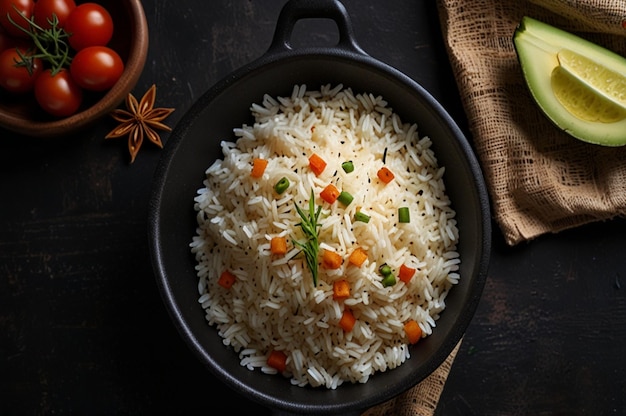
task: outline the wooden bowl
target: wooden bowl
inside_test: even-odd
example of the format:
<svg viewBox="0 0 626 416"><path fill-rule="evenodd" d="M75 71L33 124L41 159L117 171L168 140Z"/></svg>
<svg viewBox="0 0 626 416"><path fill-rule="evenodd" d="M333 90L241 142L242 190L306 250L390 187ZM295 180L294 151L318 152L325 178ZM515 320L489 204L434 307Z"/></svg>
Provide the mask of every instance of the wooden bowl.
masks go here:
<svg viewBox="0 0 626 416"><path fill-rule="evenodd" d="M135 86L142 72L146 60L149 41L147 22L141 0L91 0L104 6L112 16L114 23L113 37L108 45L117 52L125 63L124 72L116 84L108 91L101 93L85 92L83 103L78 112L71 116L63 118L58 118L45 113L37 104L32 93L19 96L0 91L0 126L8 130L33 137L50 138L68 135L87 127L108 114L122 102ZM77 0L77 5L83 2Z"/></svg>

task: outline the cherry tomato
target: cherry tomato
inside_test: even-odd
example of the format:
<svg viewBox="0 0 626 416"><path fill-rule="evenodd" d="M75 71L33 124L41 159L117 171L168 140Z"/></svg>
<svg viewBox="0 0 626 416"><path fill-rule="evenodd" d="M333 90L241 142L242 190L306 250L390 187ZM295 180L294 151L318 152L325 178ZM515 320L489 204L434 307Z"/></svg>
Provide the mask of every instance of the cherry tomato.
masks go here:
<svg viewBox="0 0 626 416"><path fill-rule="evenodd" d="M115 84L122 74L124 69L124 63L118 54L113 50L105 46L90 46L78 51L74 57L70 66L70 71L73 78L79 86L87 90L96 91L104 91L109 89Z"/></svg>
<svg viewBox="0 0 626 416"><path fill-rule="evenodd" d="M29 71L29 67L17 65L22 59L16 48L10 48L0 52L0 86L6 90L13 93L24 93L32 90L37 79L43 68L41 60L37 58L32 59L32 64Z"/></svg>
<svg viewBox="0 0 626 416"><path fill-rule="evenodd" d="M15 25L16 24L28 31L30 26L28 21L32 16L34 8L34 0L0 0L0 23L9 35L19 37L28 37L28 34ZM12 23L7 16L8 15L15 24Z"/></svg>
<svg viewBox="0 0 626 416"><path fill-rule="evenodd" d="M69 116L77 112L82 102L83 91L73 80L69 71L65 68L60 70L57 74L53 75L50 69L45 70L36 78L34 89L35 97L39 105L47 112L55 116L62 117Z"/></svg>
<svg viewBox="0 0 626 416"><path fill-rule="evenodd" d="M57 16L58 22L58 27L62 28L64 27L68 17L72 11L76 8L76 4L74 0L37 0L35 4L33 12L34 22L39 26L45 29L52 28L50 22L53 18L53 14Z"/></svg>
<svg viewBox="0 0 626 416"><path fill-rule="evenodd" d="M65 24L65 30L70 34L68 41L71 47L77 51L89 46L104 46L109 42L112 37L114 27L112 18L108 11L101 5L94 3L83 3L75 7L68 17Z"/></svg>

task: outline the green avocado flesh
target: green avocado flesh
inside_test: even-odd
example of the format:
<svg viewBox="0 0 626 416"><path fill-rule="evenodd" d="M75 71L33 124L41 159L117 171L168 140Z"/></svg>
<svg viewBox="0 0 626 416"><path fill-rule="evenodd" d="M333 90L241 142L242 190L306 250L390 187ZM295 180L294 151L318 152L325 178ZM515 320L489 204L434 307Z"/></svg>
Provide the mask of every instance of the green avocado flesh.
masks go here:
<svg viewBox="0 0 626 416"><path fill-rule="evenodd" d="M513 38L514 45L523 74L532 96L545 115L558 127L577 139L590 143L607 146L621 146L626 144L626 59L600 46L572 34L529 17L524 17L516 29Z"/></svg>

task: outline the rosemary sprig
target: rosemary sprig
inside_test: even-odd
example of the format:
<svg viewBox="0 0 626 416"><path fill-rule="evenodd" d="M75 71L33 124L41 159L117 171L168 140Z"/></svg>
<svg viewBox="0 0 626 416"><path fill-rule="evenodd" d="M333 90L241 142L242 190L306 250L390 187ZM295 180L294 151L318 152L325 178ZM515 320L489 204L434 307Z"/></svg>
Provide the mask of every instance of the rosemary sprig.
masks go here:
<svg viewBox="0 0 626 416"><path fill-rule="evenodd" d="M52 13L52 19L48 19L48 23L52 26L48 29L43 28L35 23L34 16L29 19L21 12L16 8L19 15L28 25L29 29L22 27L7 14L7 18L11 23L30 37L34 45L34 51L28 51L27 55L18 50L21 60L16 63L20 66L26 66L30 74L31 73L33 64L33 59L38 58L50 64L52 75L56 75L61 69L70 65L72 58L70 55L70 48L67 41L69 35L64 29L59 27L59 22L56 14Z"/></svg>
<svg viewBox="0 0 626 416"><path fill-rule="evenodd" d="M297 211L302 220L297 226L300 226L306 238L306 242L299 242L294 240L295 244L300 247L305 256L307 265L312 274L314 287L317 287L318 275L318 261L317 261L319 250L319 233L318 228L321 226L318 222L322 207L318 206L315 210L314 193L312 189L309 204L309 210L308 214L306 213L294 202Z"/></svg>

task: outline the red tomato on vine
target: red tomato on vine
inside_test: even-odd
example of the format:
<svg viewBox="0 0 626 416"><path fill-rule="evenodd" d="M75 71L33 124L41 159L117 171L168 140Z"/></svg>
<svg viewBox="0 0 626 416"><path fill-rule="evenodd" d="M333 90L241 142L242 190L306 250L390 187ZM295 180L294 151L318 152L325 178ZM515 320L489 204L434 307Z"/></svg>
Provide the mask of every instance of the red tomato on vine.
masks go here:
<svg viewBox="0 0 626 416"><path fill-rule="evenodd" d="M0 23L7 33L12 36L19 37L28 37L28 34L24 30L28 31L30 26L28 21L32 16L35 3L33 0L0 0ZM10 23L12 19L14 23Z"/></svg>
<svg viewBox="0 0 626 416"><path fill-rule="evenodd" d="M76 8L76 4L74 0L37 0L34 7L33 14L35 24L44 29L48 29L52 27L51 22L53 18L53 15L56 16L58 22L57 27L64 28L66 22L71 12Z"/></svg>
<svg viewBox="0 0 626 416"><path fill-rule="evenodd" d="M89 46L105 46L112 38L114 27L113 20L109 12L101 5L94 3L84 3L78 5L69 15L65 24L65 29L69 36L68 41L71 47L77 51Z"/></svg>
<svg viewBox="0 0 626 416"><path fill-rule="evenodd" d="M65 117L76 113L82 103L83 91L73 80L70 73L67 69L64 68L54 75L50 69L44 70L37 78L34 87L35 97L40 107L50 114L60 117Z"/></svg>
<svg viewBox="0 0 626 416"><path fill-rule="evenodd" d="M79 86L87 90L96 91L104 91L109 89L116 83L123 73L124 68L124 64L120 56L113 50L105 46L91 46L80 50L74 57L70 66L70 71L73 78Z"/></svg>
<svg viewBox="0 0 626 416"><path fill-rule="evenodd" d="M0 52L0 86L10 92L19 94L28 92L32 90L36 80L42 71L43 67L41 60L37 58L32 59L24 56L24 52L18 53L18 48L10 48ZM22 61L22 65L17 63Z"/></svg>

